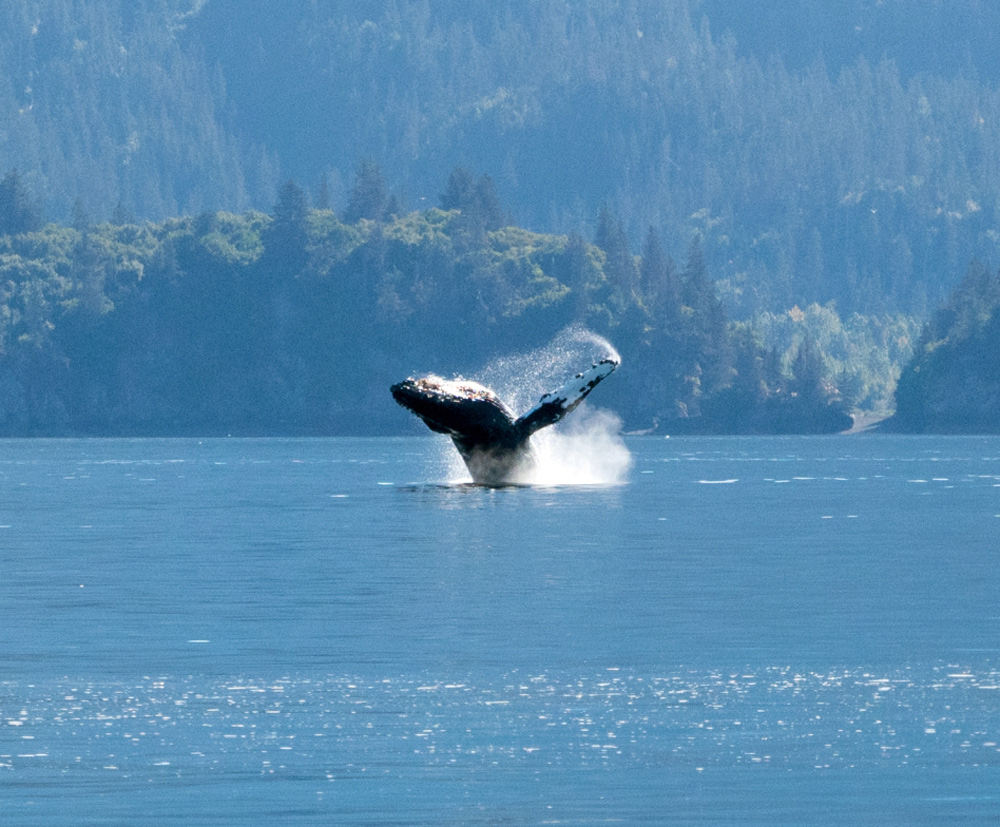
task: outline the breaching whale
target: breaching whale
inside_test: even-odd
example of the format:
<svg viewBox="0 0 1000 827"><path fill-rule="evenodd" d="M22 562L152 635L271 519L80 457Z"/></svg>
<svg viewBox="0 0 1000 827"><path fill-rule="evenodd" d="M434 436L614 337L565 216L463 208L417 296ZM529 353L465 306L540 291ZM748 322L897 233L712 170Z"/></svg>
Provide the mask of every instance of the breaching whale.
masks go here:
<svg viewBox="0 0 1000 827"><path fill-rule="evenodd" d="M422 419L432 431L450 436L475 482L484 485L504 485L518 482L534 463L529 437L541 428L556 423L576 408L591 391L618 366L618 360L606 358L574 377L558 390L543 395L529 411L517 418L492 390L476 382L458 379L447 380L434 376L411 378L390 387L395 401Z"/></svg>

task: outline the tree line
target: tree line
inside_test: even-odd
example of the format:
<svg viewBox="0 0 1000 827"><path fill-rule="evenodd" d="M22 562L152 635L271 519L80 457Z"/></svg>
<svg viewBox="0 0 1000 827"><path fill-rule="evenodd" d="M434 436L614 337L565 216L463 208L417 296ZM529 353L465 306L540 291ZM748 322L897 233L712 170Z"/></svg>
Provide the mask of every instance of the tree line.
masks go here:
<svg viewBox="0 0 1000 827"><path fill-rule="evenodd" d="M655 229L648 230L640 256L632 255L622 222L609 207L600 210L594 236L538 234L511 223L490 177L454 168L434 206L407 213L389 191L376 164L366 160L358 169L344 211L313 208L305 191L291 180L282 186L270 212L209 212L148 223L94 223L81 211L72 225L16 223L34 210L16 172L0 185L0 434L383 434L411 426L389 400L387 386L410 374L429 371L470 376L496 356L539 348L567 325L582 324L616 343L624 365L602 398L633 429L729 433L824 432L848 428L851 408L883 399L913 323L902 317L854 317L843 324L832 308L813 307L742 323L730 322L696 235L678 266ZM863 351L845 349L847 340L869 343Z"/></svg>

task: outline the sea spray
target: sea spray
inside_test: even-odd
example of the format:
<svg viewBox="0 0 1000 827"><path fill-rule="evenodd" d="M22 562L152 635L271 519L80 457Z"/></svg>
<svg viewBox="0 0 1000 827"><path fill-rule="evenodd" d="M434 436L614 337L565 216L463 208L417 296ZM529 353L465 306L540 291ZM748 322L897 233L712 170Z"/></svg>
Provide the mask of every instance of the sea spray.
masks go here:
<svg viewBox="0 0 1000 827"><path fill-rule="evenodd" d="M494 360L476 374L477 380L492 388L518 416L535 404L542 395L563 385L570 377L603 359L610 359L618 364L622 361L619 353L607 339L579 325L573 325L562 330L549 344L527 353L507 355Z"/></svg>
<svg viewBox="0 0 1000 827"><path fill-rule="evenodd" d="M585 403L563 427L556 426L538 433L531 439L536 459L535 467L525 475L524 483L535 485L615 485L625 482L632 463L632 457L621 435L621 421L615 414L604 410L587 407Z"/></svg>
<svg viewBox="0 0 1000 827"><path fill-rule="evenodd" d="M608 411L589 407L585 402L562 423L539 431L531 439L535 463L515 482L528 485L616 485L625 481L633 460L621 435L621 423L618 417ZM620 363L621 357L609 341L581 326L571 326L560 332L548 345L525 354L515 354L498 358L476 373L476 379L494 390L518 416L540 400L541 395L561 386L572 376L606 358ZM447 453L447 478L455 482L469 481L469 472L456 451Z"/></svg>

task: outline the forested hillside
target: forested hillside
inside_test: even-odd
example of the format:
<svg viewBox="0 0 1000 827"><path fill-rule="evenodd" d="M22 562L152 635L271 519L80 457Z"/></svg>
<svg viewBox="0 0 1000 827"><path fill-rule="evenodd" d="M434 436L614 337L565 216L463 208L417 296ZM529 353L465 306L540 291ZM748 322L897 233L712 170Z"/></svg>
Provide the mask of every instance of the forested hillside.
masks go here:
<svg viewBox="0 0 1000 827"><path fill-rule="evenodd" d="M913 359L907 366L898 384L896 416L886 425L891 429L908 432L951 433L1000 433L1000 273L974 260L960 284L926 327L917 345Z"/></svg>
<svg viewBox="0 0 1000 827"><path fill-rule="evenodd" d="M923 312L945 293L972 255L989 255L995 246L1000 110L996 90L968 76L921 74L906 78L880 52L829 72L819 53L807 66L792 72L772 53L739 53L737 42L712 35L711 7L692 2L470 2L461 4L398 3L383 5L302 4L302 12L268 31L304 47L278 52L247 16L240 36L220 25L243 0L213 0L194 24L241 82L229 89L239 109L257 100L259 87L286 76L294 96L269 95L257 130L293 122L301 125L284 145L283 156L303 180L315 180L327 163L335 180L354 159L336 154L346 147L367 152L383 163L389 178L413 199L427 195L428 169L437 181L454 162L491 173L526 225L558 231L581 230L604 201L615 206L636 249L649 225L662 228L671 247L682 248L695 230L704 234L706 257L725 286L725 300L734 314L835 299L842 310ZM820 13L814 19L786 17L786 26L804 29L825 19ZM271 4L257 2L261 16Z"/></svg>
<svg viewBox="0 0 1000 827"><path fill-rule="evenodd" d="M212 208L246 209L263 196L271 203L278 179L278 162L242 138L225 94L225 81L198 50L182 46L177 36L203 3L199 0L5 0L0 6L0 161L4 172L16 168L49 217L69 221L75 204L98 218L160 218Z"/></svg>
<svg viewBox="0 0 1000 827"><path fill-rule="evenodd" d="M731 4L709 0L557 0L344 2L324 0L7 0L0 12L0 173L16 168L49 219L71 222L75 204L96 220L155 220L216 210L270 210L281 182L294 177L317 208L344 209L358 159L372 157L407 210L434 204L440 183L457 164L491 176L520 226L539 232L593 236L602 203L619 216L634 254L652 226L671 250L684 251L696 233L728 313L739 319L834 301L840 314L927 313L950 291L972 258L996 258L1000 167L1000 97L995 59L1000 10L980 0L846 0L840 3Z"/></svg>
<svg viewBox="0 0 1000 827"><path fill-rule="evenodd" d="M601 210L594 239L535 233L509 223L489 177L454 169L434 207L406 213L389 193L375 164L363 164L343 212L309 208L305 192L289 181L269 214L212 212L154 223L94 224L81 215L72 226L40 225L18 176L7 175L0 187L1 221L24 223L19 232L0 235L0 434L377 434L416 426L387 395L389 384L417 371L474 376L492 359L541 347L568 325L580 325L611 338L623 356L623 367L602 392L602 404L621 414L626 428L679 432L829 432L850 427L850 409L883 407L914 327L905 317L853 317L843 322L829 306L760 317L752 324L729 322L696 237L676 265L656 232L647 234L640 257L631 254L622 224L610 210Z"/></svg>

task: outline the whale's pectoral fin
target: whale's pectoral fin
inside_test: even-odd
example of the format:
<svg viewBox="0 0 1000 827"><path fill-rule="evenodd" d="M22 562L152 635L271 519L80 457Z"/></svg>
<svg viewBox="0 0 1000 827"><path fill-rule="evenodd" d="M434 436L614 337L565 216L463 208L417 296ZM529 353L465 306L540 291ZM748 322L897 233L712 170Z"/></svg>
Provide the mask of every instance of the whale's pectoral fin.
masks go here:
<svg viewBox="0 0 1000 827"><path fill-rule="evenodd" d="M526 439L541 428L554 424L573 411L596 386L616 369L618 361L605 358L585 371L577 375L558 390L543 395L537 404L517 420L514 426L521 437Z"/></svg>

